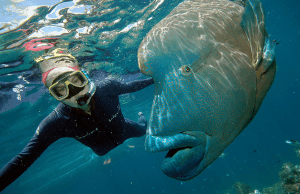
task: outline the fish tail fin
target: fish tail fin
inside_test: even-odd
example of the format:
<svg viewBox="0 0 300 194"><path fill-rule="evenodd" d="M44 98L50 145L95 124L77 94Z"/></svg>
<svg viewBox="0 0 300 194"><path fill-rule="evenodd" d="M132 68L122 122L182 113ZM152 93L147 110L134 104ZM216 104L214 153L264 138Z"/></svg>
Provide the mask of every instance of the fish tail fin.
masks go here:
<svg viewBox="0 0 300 194"><path fill-rule="evenodd" d="M256 68L262 59L263 49L265 41L266 32L265 27L265 23L264 10L262 4L259 0L247 0L245 9L242 18L241 25L245 32L248 38L249 43L250 43L252 54L252 65Z"/></svg>

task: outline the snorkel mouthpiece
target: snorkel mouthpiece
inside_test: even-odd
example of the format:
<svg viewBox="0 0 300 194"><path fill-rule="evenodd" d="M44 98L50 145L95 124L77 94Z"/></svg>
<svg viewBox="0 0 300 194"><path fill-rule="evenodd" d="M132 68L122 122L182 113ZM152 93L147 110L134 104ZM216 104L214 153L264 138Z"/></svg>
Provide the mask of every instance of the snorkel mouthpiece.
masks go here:
<svg viewBox="0 0 300 194"><path fill-rule="evenodd" d="M87 78L89 82L89 90L84 96L79 98L78 100L77 98L77 102L80 106L84 106L91 98L94 94L96 89L94 82L92 81L86 71L82 70L82 71L85 75Z"/></svg>
<svg viewBox="0 0 300 194"><path fill-rule="evenodd" d="M84 96L79 98L77 101L77 102L80 106L84 106L90 98L92 96L89 94L85 94Z"/></svg>

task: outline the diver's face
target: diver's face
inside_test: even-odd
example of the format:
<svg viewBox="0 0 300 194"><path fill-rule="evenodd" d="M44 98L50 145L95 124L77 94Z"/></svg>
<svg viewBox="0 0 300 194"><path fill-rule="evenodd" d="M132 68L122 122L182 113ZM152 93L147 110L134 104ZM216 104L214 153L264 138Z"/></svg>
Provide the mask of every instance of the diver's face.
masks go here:
<svg viewBox="0 0 300 194"><path fill-rule="evenodd" d="M53 90L58 96L68 96L64 99L60 101L63 102L63 103L75 108L82 108L82 106L79 106L78 103L78 99L83 97L89 90L89 85L86 84L86 80L83 80L81 75L77 73L76 73L68 72L63 75L64 78L66 75L66 78L61 80L61 81L56 84ZM65 81L66 82L67 81L73 84L70 84L70 85L66 87ZM85 84L85 86L83 87L74 87L74 85L76 86L80 86L84 85ZM86 104L87 104L90 102L88 101ZM55 83L55 78L54 81Z"/></svg>
<svg viewBox="0 0 300 194"><path fill-rule="evenodd" d="M86 84L87 80L83 79L82 72L81 74L69 67L59 67L50 71L50 72L47 77L46 81L46 85L52 95L57 99L63 103L71 107L83 109L87 108L84 106L88 105L90 100L88 100L85 104L86 105L81 106L77 102L79 98L83 97L84 95L88 93L89 89L90 89L88 84ZM58 99L61 98L65 98L61 100Z"/></svg>

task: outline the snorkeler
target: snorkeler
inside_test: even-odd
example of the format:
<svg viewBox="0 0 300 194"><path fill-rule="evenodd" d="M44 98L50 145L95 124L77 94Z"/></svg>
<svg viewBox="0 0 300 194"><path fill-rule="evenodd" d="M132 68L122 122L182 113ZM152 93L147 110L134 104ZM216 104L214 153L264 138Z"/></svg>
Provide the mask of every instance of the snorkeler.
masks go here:
<svg viewBox="0 0 300 194"><path fill-rule="evenodd" d="M56 99L61 102L39 125L33 137L22 151L5 165L0 171L0 192L4 189L21 175L51 144L61 138L68 137L73 138L92 149L97 155L102 156L106 154L129 138L145 136L147 126L147 122L143 114L140 111L138 123L132 121L123 117L121 110L119 100L119 95L127 93L136 92L154 83L152 78L125 83L121 82L116 79L105 79L96 86L90 79L87 73L79 68L77 60L65 50L60 49L56 49L48 55L44 55L36 59L42 73L42 81L49 90L50 94Z"/></svg>

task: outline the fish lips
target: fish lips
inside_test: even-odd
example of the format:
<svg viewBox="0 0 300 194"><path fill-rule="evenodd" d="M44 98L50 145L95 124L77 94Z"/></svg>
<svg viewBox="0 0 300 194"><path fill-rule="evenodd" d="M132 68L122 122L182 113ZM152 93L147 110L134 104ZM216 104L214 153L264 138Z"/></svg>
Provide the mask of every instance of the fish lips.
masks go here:
<svg viewBox="0 0 300 194"><path fill-rule="evenodd" d="M163 173L172 178L179 180L189 180L193 178L199 174L198 172L199 166L205 155L207 148L207 141L206 134L202 132L189 132L189 134L183 133L176 134L172 136L157 136L147 135L146 139L145 146L146 151L150 152L154 152L169 151L165 157L163 161L162 168Z"/></svg>
<svg viewBox="0 0 300 194"><path fill-rule="evenodd" d="M186 148L170 150L163 161L162 168L163 173L170 177L174 178L178 180L189 180L193 178L198 175L198 168L205 154L205 150L202 150L202 145L201 145L194 147L190 148Z"/></svg>

